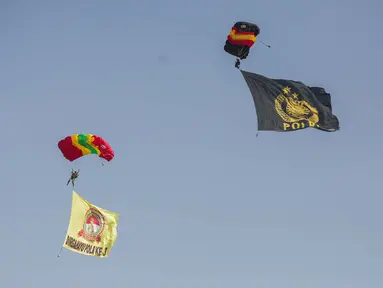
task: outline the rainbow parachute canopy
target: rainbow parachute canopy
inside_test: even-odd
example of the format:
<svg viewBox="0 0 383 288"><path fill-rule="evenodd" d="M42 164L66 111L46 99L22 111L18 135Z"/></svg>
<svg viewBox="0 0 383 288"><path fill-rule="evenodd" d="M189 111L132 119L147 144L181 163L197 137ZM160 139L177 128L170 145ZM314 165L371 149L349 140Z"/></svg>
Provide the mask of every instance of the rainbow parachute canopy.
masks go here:
<svg viewBox="0 0 383 288"><path fill-rule="evenodd" d="M83 156L91 154L97 154L101 158L106 159L109 163L114 157L114 152L109 144L102 138L98 136L91 134L73 134L72 136L68 136L58 142L58 146L62 153L64 157L70 161L73 161Z"/></svg>

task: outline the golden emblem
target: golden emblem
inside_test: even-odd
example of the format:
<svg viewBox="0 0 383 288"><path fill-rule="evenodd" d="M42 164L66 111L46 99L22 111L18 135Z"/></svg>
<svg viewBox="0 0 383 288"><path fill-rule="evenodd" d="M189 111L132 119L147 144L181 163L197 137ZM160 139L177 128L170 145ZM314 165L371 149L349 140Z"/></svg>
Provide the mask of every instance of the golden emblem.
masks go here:
<svg viewBox="0 0 383 288"><path fill-rule="evenodd" d="M284 93L279 94L275 100L275 108L280 117L286 122L292 123L302 121L304 120L309 122L311 125L315 125L319 121L318 110L310 105L310 104L303 100L298 100L298 93L293 93L290 97L290 89L292 89L288 87L283 88Z"/></svg>

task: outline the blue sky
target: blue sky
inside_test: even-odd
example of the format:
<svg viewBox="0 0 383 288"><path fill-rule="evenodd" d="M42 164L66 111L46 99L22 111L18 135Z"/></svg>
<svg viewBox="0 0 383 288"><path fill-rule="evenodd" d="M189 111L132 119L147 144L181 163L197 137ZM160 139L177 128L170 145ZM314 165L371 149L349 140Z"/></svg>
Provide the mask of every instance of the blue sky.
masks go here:
<svg viewBox="0 0 383 288"><path fill-rule="evenodd" d="M379 1L268 1L172 1L50 1L2 0L0 4L0 117L2 130L1 201L2 230L0 240L0 287L75 287L194 288L198 287L221 288L244 287L281 288L382 288L383 253L381 166L381 110L383 102L380 92L383 43L379 29L383 24L379 14L383 7ZM310 129L292 133L263 132L256 138L257 123L253 101L242 75L232 67L235 59L223 51L224 41L233 23L239 20L257 23L261 29L260 39L272 45L270 50L259 43L254 46L241 69L271 77L298 80L310 85L322 86L332 94L333 112L339 117L341 130L332 134ZM58 261L56 256L63 243L70 213L72 189L65 185L72 167L82 169L75 191L95 205L120 213L119 237L108 259L88 257L65 250ZM97 157L83 158L74 165L64 159L57 147L58 140L74 133L93 133L106 138L115 150L115 160L103 167Z"/></svg>

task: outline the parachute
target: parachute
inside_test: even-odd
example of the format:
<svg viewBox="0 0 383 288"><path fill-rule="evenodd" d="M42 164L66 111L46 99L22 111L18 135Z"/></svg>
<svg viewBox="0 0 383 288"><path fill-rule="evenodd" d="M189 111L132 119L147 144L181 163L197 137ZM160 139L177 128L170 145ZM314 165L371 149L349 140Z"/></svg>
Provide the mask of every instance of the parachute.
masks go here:
<svg viewBox="0 0 383 288"><path fill-rule="evenodd" d="M98 136L91 134L74 134L63 139L58 142L58 146L62 153L65 158L71 162L81 157L86 155L95 154L109 162L114 158L114 152L109 144L102 138Z"/></svg>
<svg viewBox="0 0 383 288"><path fill-rule="evenodd" d="M224 48L225 51L230 54L237 57L242 60L247 58L249 51L252 46L256 41L256 37L259 35L260 31L259 27L255 24L247 22L236 22L232 28L230 33L227 38Z"/></svg>

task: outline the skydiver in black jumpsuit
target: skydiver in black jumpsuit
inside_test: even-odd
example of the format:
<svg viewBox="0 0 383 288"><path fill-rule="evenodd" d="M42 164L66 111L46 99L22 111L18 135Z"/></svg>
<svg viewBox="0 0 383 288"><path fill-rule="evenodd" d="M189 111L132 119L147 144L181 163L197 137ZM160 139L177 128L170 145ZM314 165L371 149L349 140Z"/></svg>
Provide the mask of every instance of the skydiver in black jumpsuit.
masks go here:
<svg viewBox="0 0 383 288"><path fill-rule="evenodd" d="M235 68L239 69L240 67L240 61L238 58L236 59Z"/></svg>

